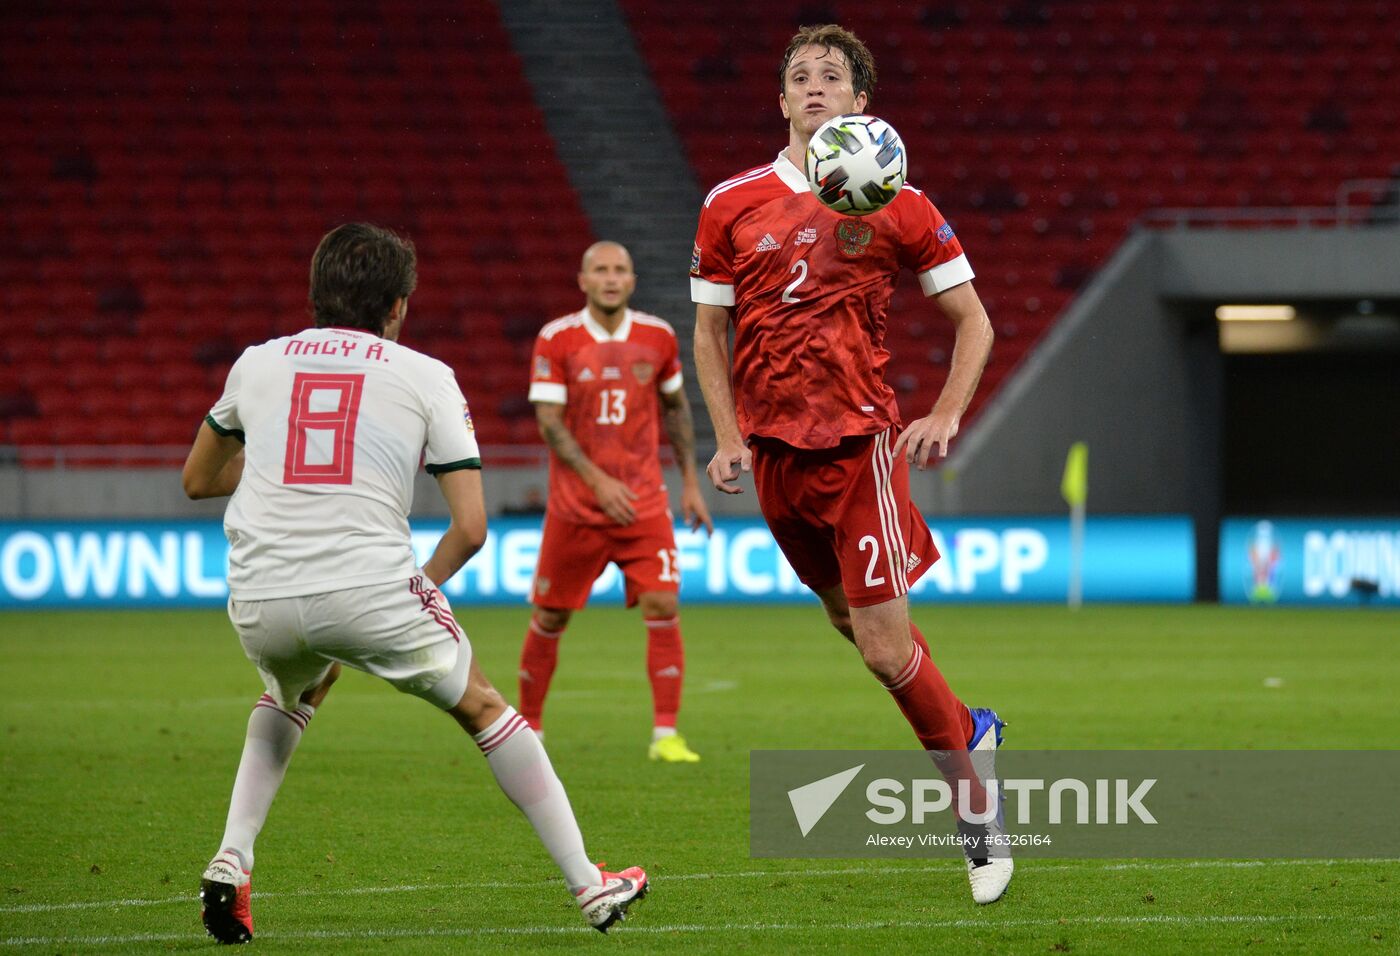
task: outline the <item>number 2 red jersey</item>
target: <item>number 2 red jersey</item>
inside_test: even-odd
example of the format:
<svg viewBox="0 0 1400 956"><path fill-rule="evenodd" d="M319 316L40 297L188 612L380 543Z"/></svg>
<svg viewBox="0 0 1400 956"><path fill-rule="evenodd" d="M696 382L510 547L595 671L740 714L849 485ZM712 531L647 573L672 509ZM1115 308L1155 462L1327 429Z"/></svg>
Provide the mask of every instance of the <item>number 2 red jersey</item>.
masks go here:
<svg viewBox="0 0 1400 956"><path fill-rule="evenodd" d="M729 307L735 330L732 376L741 435L772 437L803 449L834 448L843 437L874 434L900 422L894 392L883 380L890 353L884 348L887 310L900 269L914 270L927 296L971 280L974 274L955 235L931 201L919 190L906 186L886 208L865 217L843 216L822 205L811 192L804 175L782 154L772 163L746 172L714 187L701 212L691 265L692 299L697 303Z"/></svg>
<svg viewBox="0 0 1400 956"><path fill-rule="evenodd" d="M565 423L587 456L607 474L625 483L639 497L633 503L638 521L664 513L669 505L658 456L660 429L659 393L675 394L683 385L677 338L670 324L654 316L628 309L617 329L611 334L584 310L547 323L536 337L529 401L565 405ZM551 452L548 511L576 524L613 525L579 475Z"/></svg>

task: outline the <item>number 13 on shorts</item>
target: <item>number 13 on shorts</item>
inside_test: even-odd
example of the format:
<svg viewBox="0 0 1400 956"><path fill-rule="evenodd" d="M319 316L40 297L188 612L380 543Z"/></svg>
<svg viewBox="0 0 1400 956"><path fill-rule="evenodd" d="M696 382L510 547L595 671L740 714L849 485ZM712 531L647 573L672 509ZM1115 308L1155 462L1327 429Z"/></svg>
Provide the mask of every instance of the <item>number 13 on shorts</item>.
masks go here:
<svg viewBox="0 0 1400 956"><path fill-rule="evenodd" d="M680 579L680 572L677 549L658 549L657 554L661 564L661 574L657 577L659 581L669 583L678 583Z"/></svg>

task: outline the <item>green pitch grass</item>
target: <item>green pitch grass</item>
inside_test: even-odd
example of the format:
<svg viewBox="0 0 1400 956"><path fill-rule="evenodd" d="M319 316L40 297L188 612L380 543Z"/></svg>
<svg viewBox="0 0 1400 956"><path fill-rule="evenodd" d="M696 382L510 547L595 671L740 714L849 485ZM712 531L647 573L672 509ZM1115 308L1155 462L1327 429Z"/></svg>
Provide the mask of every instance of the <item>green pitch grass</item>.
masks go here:
<svg viewBox="0 0 1400 956"><path fill-rule="evenodd" d="M747 854L747 753L754 748L904 748L912 741L896 709L814 607L695 609L683 612L689 671L681 728L705 760L696 766L657 766L644 761L651 715L637 615L602 608L581 613L566 637L546 718L548 750L573 799L592 854L616 866L646 865L654 893L606 938L585 927L524 820L500 794L475 746L444 716L357 673L344 677L310 727L257 848L254 948L262 953L527 951L740 952L1392 952L1400 948L1400 861L1024 861L1000 904L975 907L958 861L753 861ZM248 713L261 688L220 612L0 615L0 952L210 951L193 898L200 871L216 848ZM1011 722L1007 746L1034 748L1393 748L1400 739L1395 614L1226 610L1213 608L957 609L924 606L915 613L953 685L968 701L996 706ZM460 613L484 669L511 698L526 610Z"/></svg>

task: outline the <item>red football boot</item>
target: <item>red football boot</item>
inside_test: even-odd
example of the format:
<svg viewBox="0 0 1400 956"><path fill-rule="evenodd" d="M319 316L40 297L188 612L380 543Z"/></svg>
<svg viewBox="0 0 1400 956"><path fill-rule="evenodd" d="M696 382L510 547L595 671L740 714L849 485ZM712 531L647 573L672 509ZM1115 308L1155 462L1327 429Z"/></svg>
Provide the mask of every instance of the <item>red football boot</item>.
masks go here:
<svg viewBox="0 0 1400 956"><path fill-rule="evenodd" d="M250 873L242 868L241 860L235 852L225 849L212 860L202 876L199 895L202 904L201 919L208 933L222 944L239 944L249 942L253 936L253 924L250 907L251 887Z"/></svg>
<svg viewBox="0 0 1400 956"><path fill-rule="evenodd" d="M603 884L579 889L575 894L577 902L586 921L595 928L604 933L615 923L623 919L629 906L647 894L649 887L647 874L641 867L630 867L616 874L600 870Z"/></svg>

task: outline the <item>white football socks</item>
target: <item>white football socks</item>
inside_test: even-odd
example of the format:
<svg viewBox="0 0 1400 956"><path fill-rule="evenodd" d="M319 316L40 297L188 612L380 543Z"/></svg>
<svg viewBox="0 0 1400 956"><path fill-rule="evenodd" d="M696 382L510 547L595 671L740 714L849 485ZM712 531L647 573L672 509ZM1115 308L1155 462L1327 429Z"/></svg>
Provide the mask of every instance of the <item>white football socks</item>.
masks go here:
<svg viewBox="0 0 1400 956"><path fill-rule="evenodd" d="M536 735L528 729L528 724L510 707L487 729L473 736L481 748L502 791L524 813L562 873L571 891L603 882L598 869L589 859L566 793ZM249 720L245 745L231 796L228 817L220 848L232 850L241 858L245 869L251 872L254 856L254 843L264 823L304 729L316 710L304 702L293 713L279 709L266 694L255 706Z"/></svg>
<svg viewBox="0 0 1400 956"><path fill-rule="evenodd" d="M485 755L501 790L525 814L548 852L562 872L571 891L603 883L599 870L589 859L566 793L554 770L540 741L514 709L508 706L500 717L483 731L473 736Z"/></svg>
<svg viewBox="0 0 1400 956"><path fill-rule="evenodd" d="M240 857L247 872L252 870L254 842L264 824L272 802L284 778L287 767L305 728L316 710L311 704L301 703L294 712L283 711L265 694L255 706L249 719L245 745L232 792L226 826L220 849L233 849Z"/></svg>

